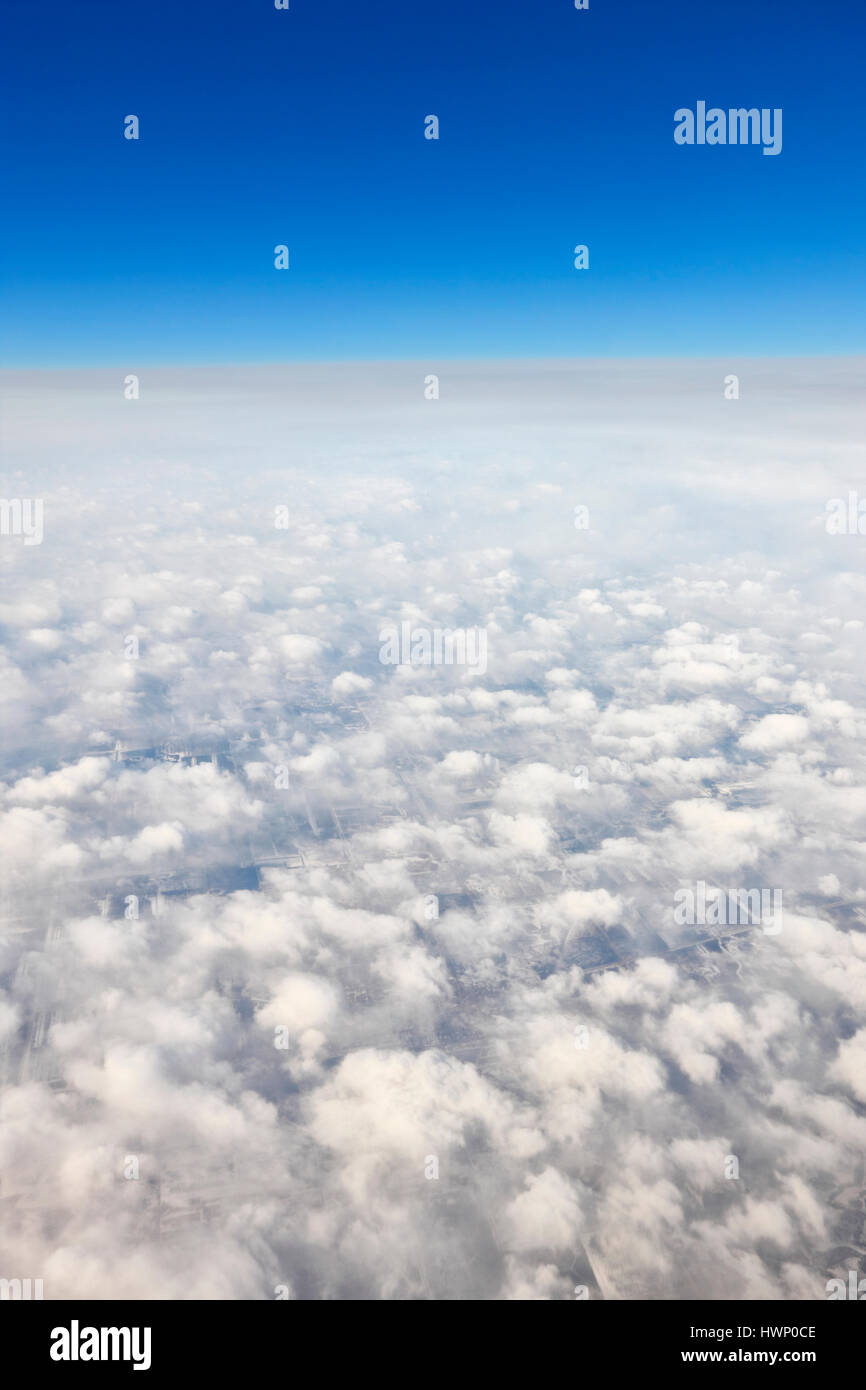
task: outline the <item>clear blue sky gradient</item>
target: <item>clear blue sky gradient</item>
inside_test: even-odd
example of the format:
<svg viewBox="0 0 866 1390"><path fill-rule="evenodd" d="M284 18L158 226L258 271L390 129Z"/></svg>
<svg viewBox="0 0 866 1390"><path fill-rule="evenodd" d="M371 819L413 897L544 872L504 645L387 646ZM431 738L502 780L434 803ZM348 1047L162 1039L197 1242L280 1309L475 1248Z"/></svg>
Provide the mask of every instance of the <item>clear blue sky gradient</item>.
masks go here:
<svg viewBox="0 0 866 1390"><path fill-rule="evenodd" d="M863 70L866 20L854 0L843 4L596 0L582 13L568 0L364 0L292 0L289 12L274 10L272 0L68 3L6 0L0 62L3 180L1 361L12 366L319 360L533 356L830 353L863 352L866 322ZM703 98L709 105L784 108L783 151L775 158L754 147L680 147L673 142L674 110ZM123 117L133 112L141 119L141 140L123 139ZM590 246L590 271L574 271L572 247ZM291 247L290 271L272 268L276 243ZM441 118L439 142L422 138L427 113Z"/></svg>

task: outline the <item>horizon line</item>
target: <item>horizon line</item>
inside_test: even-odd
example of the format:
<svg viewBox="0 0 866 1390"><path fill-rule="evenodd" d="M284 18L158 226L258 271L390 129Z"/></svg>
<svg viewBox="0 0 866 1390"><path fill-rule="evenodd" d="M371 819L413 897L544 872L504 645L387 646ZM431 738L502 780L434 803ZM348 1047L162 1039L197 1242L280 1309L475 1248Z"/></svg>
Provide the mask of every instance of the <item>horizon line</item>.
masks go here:
<svg viewBox="0 0 866 1390"><path fill-rule="evenodd" d="M458 365L494 362L507 362L527 364L547 364L602 361L638 364L661 361L674 362L719 362L733 359L758 362L769 361L804 361L824 360L857 361L866 359L866 347L859 352L837 351L758 353L741 350L723 350L712 353L659 353L630 355L605 353L564 354L525 356L506 354L474 354L450 357L435 353L424 357L292 358L221 360L194 360L174 361L121 358L115 360L76 364L67 362L13 363L0 361L0 372L118 371L132 368L206 370L229 368L329 366L340 367L388 365L423 366L438 362Z"/></svg>

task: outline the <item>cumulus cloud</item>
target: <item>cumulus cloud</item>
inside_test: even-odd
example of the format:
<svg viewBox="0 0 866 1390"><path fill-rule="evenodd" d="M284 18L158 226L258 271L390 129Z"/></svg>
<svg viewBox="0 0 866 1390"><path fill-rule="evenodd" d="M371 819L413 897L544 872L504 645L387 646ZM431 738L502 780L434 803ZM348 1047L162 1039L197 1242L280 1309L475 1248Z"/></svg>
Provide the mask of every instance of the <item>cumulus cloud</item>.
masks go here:
<svg viewBox="0 0 866 1390"><path fill-rule="evenodd" d="M743 734L740 740L741 746L748 750L763 753L772 752L802 743L809 735L809 720L803 716L796 714L781 713L766 715Z"/></svg>

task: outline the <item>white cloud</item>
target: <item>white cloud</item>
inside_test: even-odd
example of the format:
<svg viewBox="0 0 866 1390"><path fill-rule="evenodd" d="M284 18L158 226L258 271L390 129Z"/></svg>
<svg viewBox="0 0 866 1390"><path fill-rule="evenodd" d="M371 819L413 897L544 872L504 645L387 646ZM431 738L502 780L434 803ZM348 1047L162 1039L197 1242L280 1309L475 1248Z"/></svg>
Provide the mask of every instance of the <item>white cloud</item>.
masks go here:
<svg viewBox="0 0 866 1390"><path fill-rule="evenodd" d="M751 751L762 753L772 753L782 749L800 744L809 736L809 720L801 715L782 713L764 716L747 730L740 738L741 746Z"/></svg>

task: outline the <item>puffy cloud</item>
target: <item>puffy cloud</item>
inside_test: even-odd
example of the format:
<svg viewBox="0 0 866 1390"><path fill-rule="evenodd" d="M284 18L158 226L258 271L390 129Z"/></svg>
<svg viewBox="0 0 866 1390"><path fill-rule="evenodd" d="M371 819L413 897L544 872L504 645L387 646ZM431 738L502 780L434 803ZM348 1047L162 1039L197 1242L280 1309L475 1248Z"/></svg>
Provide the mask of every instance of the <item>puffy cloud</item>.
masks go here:
<svg viewBox="0 0 866 1390"><path fill-rule="evenodd" d="M802 715L783 713L766 715L746 730L740 739L741 746L747 750L762 753L773 753L781 749L801 744L809 735L809 720Z"/></svg>
<svg viewBox="0 0 866 1390"><path fill-rule="evenodd" d="M510 1203L505 1212L505 1226L512 1247L517 1251L534 1250L564 1251L573 1247L581 1226L581 1215L576 1193L573 1188L558 1170L549 1167L527 1181L525 1189Z"/></svg>
<svg viewBox="0 0 866 1390"><path fill-rule="evenodd" d="M333 678L331 682L331 688L335 695L341 696L353 694L370 690L374 682L368 677L352 672L346 671Z"/></svg>
<svg viewBox="0 0 866 1390"><path fill-rule="evenodd" d="M861 1028L854 1036L841 1044L838 1057L833 1067L833 1072L840 1082L848 1088L858 1101L866 1103L866 1028Z"/></svg>

